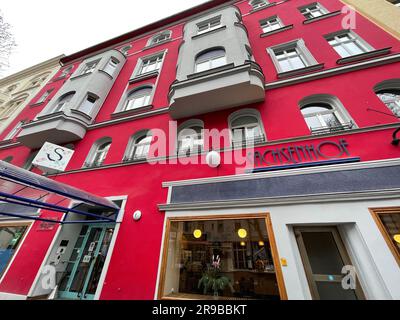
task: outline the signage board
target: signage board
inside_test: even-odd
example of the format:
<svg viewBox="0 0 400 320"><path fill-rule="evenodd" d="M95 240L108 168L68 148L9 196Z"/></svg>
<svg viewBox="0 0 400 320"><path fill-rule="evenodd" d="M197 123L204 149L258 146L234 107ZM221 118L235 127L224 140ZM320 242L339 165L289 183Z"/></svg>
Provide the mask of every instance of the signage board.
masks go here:
<svg viewBox="0 0 400 320"><path fill-rule="evenodd" d="M34 165L44 172L49 173L53 173L65 171L66 168L74 152L73 150L60 146L47 142L46 142L39 151L32 163Z"/></svg>

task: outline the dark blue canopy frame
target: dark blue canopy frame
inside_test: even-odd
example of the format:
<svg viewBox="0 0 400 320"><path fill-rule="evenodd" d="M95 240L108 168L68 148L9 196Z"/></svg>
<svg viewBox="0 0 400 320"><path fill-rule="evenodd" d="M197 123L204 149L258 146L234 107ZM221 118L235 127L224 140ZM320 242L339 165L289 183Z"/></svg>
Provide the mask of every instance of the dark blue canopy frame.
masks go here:
<svg viewBox="0 0 400 320"><path fill-rule="evenodd" d="M0 207L0 215L18 218L54 223L66 224L87 223L115 223L117 219L120 208L113 202L105 198L97 196L76 188L20 168L0 160L0 201L12 205L17 212L4 212ZM65 213L63 220L56 220L43 218L30 214L23 214L17 211L22 207L26 207L53 211L58 212ZM91 206L104 210L105 214L101 215L82 211L76 208L81 204L85 204ZM66 219L69 213L73 213L88 217L92 220L68 221ZM68 199L78 201L78 205L71 207L62 206L61 203ZM49 195L58 200L55 204L45 200ZM25 195L16 195L22 191ZM46 192L42 195L40 192ZM18 190L14 189L18 186ZM26 196L31 194L31 197Z"/></svg>

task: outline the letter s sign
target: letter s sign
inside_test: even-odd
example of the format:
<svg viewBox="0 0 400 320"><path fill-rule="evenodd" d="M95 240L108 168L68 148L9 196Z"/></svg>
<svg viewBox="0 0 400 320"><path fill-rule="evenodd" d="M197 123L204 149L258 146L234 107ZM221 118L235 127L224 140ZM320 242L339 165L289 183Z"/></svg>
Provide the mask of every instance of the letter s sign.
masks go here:
<svg viewBox="0 0 400 320"><path fill-rule="evenodd" d="M63 152L63 149L61 148L57 148L53 150L53 153L56 154L52 156L51 154L47 153L47 156L48 160L53 162L57 161L61 161L63 158L63 154L60 152ZM56 158L55 160L53 157L53 156Z"/></svg>

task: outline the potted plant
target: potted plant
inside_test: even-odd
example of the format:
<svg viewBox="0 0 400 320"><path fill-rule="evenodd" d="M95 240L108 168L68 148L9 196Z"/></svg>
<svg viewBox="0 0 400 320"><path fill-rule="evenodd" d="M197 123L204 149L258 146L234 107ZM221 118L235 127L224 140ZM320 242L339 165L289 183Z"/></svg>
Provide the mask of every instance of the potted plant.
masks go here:
<svg viewBox="0 0 400 320"><path fill-rule="evenodd" d="M207 270L203 273L202 277L199 281L198 286L199 288L203 287L203 292L205 295L211 290L215 298L217 298L219 294L219 291L222 291L228 286L233 290L232 286L228 277L222 275L221 270L221 260L218 254L215 259L213 254L211 265L207 266Z"/></svg>

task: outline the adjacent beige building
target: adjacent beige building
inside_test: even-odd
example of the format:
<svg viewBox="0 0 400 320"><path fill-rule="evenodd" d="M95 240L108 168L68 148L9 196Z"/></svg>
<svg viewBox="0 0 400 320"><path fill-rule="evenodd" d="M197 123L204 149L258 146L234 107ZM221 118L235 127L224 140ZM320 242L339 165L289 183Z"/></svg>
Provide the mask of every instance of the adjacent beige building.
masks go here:
<svg viewBox="0 0 400 320"><path fill-rule="evenodd" d="M341 0L341 1L354 7L360 13L368 18L399 39L400 39L400 0Z"/></svg>
<svg viewBox="0 0 400 320"><path fill-rule="evenodd" d="M15 117L17 115L24 109L27 104L55 74L59 70L60 66L59 60L64 56L61 55L11 75L4 78L0 79L0 133L6 128Z"/></svg>

